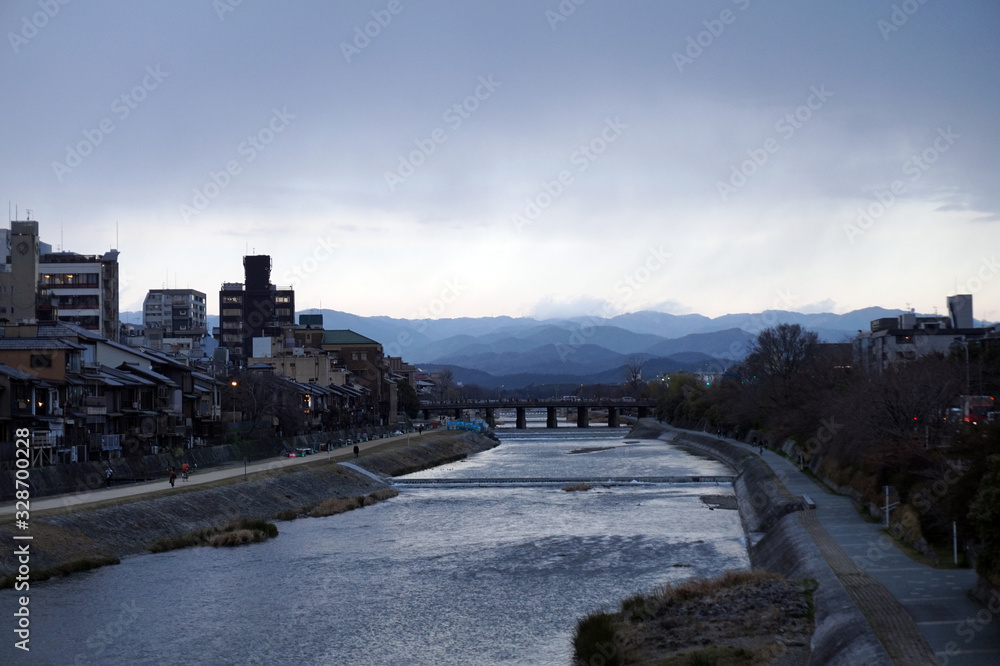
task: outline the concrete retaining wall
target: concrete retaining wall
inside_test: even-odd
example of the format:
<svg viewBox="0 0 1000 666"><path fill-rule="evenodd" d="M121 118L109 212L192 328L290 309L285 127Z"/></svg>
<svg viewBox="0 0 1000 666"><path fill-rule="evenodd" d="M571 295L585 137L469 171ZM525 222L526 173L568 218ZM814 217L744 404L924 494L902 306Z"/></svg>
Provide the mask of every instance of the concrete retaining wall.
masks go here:
<svg viewBox="0 0 1000 666"><path fill-rule="evenodd" d="M272 519L278 512L301 509L331 498L364 495L387 485L369 476L329 461L318 460L301 469L213 488L199 489L195 486L187 490L179 483L176 493L99 508L85 509L57 515L32 515L31 566L35 571L98 555L122 558L143 553L158 539L179 536L202 529L224 525L238 519ZM453 436L416 446L367 455L354 463L390 475L410 466L415 455L428 465L453 459L458 455L475 453L497 446L493 439L471 432L457 433ZM0 577L11 575L18 567L11 547L0 550ZM12 525L0 526L0 540L14 544Z"/></svg>
<svg viewBox="0 0 1000 666"><path fill-rule="evenodd" d="M813 595L815 607L815 628L811 644L810 664L822 665L891 664L888 654L800 521L798 511L804 509L804 502L791 496L759 458L747 450L706 435L678 430L646 421L628 436L665 440L679 446L693 449L731 466L738 475L734 486L741 517L750 544L748 550L753 567L769 570L794 580L813 579L819 584Z"/></svg>

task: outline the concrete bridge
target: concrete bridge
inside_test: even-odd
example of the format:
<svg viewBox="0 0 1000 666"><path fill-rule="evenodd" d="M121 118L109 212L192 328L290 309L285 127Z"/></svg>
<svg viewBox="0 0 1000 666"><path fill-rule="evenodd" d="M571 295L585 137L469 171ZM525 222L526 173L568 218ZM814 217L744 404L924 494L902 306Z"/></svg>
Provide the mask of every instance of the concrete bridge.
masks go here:
<svg viewBox="0 0 1000 666"><path fill-rule="evenodd" d="M448 413L461 420L463 410L475 410L483 413L484 419L492 427L496 425L495 416L496 411L502 409L512 409L516 412L516 429L527 429L527 409L546 409L546 428L558 428L557 409L577 409L577 426L581 428L589 427L589 410L596 409L607 410L609 427L616 428L620 426L620 416L624 410L635 410L638 418L647 418L656 403L654 399L600 398L573 400L551 399L510 399L474 400L470 399L422 401L421 406L425 418L430 418L434 414Z"/></svg>

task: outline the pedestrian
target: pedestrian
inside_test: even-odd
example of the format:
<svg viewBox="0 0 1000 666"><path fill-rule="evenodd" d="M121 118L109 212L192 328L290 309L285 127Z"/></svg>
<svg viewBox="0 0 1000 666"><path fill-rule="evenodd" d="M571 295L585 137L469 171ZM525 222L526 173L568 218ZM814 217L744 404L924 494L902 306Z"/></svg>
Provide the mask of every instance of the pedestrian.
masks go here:
<svg viewBox="0 0 1000 666"><path fill-rule="evenodd" d="M187 462L185 460L182 464L181 469L182 474L181 475L183 481L186 482L188 479L188 472L190 468Z"/></svg>
<svg viewBox="0 0 1000 666"><path fill-rule="evenodd" d="M169 475L169 482L172 488L173 488L175 483L176 477L176 473L174 468L170 466Z"/></svg>
<svg viewBox="0 0 1000 666"><path fill-rule="evenodd" d="M113 469L109 466L105 471L106 479L106 487L109 488L111 487L113 473Z"/></svg>
<svg viewBox="0 0 1000 666"><path fill-rule="evenodd" d="M359 447L356 443L353 448L353 451L356 459L359 457L359 451L360 451Z"/></svg>

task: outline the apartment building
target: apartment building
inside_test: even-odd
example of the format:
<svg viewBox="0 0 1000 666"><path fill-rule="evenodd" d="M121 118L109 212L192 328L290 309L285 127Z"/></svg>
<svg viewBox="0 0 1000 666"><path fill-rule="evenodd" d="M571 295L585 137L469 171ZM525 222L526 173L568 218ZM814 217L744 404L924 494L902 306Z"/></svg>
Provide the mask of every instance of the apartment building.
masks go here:
<svg viewBox="0 0 1000 666"><path fill-rule="evenodd" d="M112 340L117 340L119 332L119 277L118 250L111 250L101 255L84 255L73 252L53 252L49 246L40 241L38 221L11 221L11 229L5 234L9 243L6 260L0 267L0 317L12 323L52 319L77 325Z"/></svg>
<svg viewBox="0 0 1000 666"><path fill-rule="evenodd" d="M263 337L280 337L283 326L294 325L294 291L289 287L277 287L270 282L271 258L267 255L244 256L244 283L224 283L219 293L219 342L221 347L227 349L234 365L245 366L253 353L253 339Z"/></svg>
<svg viewBox="0 0 1000 666"><path fill-rule="evenodd" d="M169 349L172 345L190 349L196 345L207 334L206 317L206 294L193 289L149 289L143 305L143 315L144 335L148 346L156 350Z"/></svg>

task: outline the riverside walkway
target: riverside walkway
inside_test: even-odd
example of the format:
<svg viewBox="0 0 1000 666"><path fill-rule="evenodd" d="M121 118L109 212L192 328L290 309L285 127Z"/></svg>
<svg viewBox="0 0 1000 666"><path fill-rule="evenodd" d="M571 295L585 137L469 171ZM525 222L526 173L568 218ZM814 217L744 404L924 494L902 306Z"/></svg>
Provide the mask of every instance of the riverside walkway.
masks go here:
<svg viewBox="0 0 1000 666"><path fill-rule="evenodd" d="M208 468L191 472L188 481L183 481L178 470L175 487L171 488L167 478L146 482L125 484L73 493L29 499L32 514L44 511L71 508L80 508L126 498L141 499L164 495L228 480L234 482L259 474L278 473L290 467L296 467L329 460L337 461L354 460L353 447L347 446L306 456L291 458L283 456L265 459L246 464L240 463ZM411 440L424 442L445 435L453 435L455 431L431 430L421 434L404 434L386 438L357 443L362 455L373 451L404 446ZM16 504L11 500L0 503L0 516L13 516Z"/></svg>
<svg viewBox="0 0 1000 666"><path fill-rule="evenodd" d="M907 557L882 530L882 525L866 521L858 512L850 498L829 493L784 457L766 449L762 458L792 495L808 495L815 504L815 511L805 511L800 514L804 526L893 659L898 664L941 664L945 666L997 666L1000 662L1000 598L989 609L966 594L976 584L977 574L971 569L941 569L918 563ZM756 448L736 440L726 439L728 443L756 452Z"/></svg>

